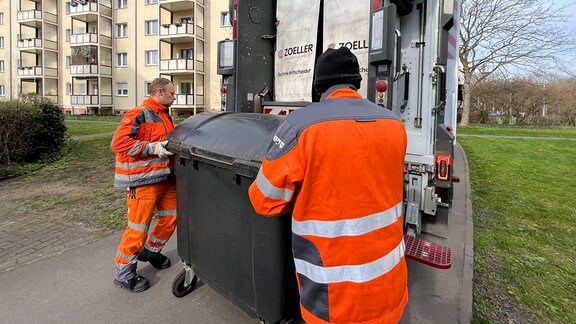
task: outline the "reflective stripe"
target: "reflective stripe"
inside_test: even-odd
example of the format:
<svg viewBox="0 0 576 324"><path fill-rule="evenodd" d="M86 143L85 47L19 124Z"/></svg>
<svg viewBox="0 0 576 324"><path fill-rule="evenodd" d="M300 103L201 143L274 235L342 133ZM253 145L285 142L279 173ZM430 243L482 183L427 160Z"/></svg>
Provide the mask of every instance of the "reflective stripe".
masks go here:
<svg viewBox="0 0 576 324"><path fill-rule="evenodd" d="M133 147L128 151L127 155L130 156L136 156L139 151L140 151L140 147L142 146L142 141L137 141Z"/></svg>
<svg viewBox="0 0 576 324"><path fill-rule="evenodd" d="M158 212L158 216L176 216L176 210L159 210Z"/></svg>
<svg viewBox="0 0 576 324"><path fill-rule="evenodd" d="M292 224L292 230L294 234L302 236L305 235L311 235L321 237L331 238L343 236L359 236L390 225L396 222L398 218L402 215L402 202L401 202L385 211L366 216L356 219L349 219L330 221L317 221L313 220L303 221L297 221L293 219Z"/></svg>
<svg viewBox="0 0 576 324"><path fill-rule="evenodd" d="M384 275L393 269L400 261L404 254L405 249L404 240L393 250L385 256L377 260L361 265L351 265L328 267L317 266L300 259L294 259L297 272L307 277L316 283L327 284L343 282L347 282L362 283L370 281Z"/></svg>
<svg viewBox="0 0 576 324"><path fill-rule="evenodd" d="M138 224L128 221L128 227L129 227L137 231L147 232L149 228L149 225L147 224Z"/></svg>
<svg viewBox="0 0 576 324"><path fill-rule="evenodd" d="M137 256L135 255L127 256L129 255L124 255L119 252L117 252L116 255L116 257L128 262L129 264L132 263L136 263L137 261Z"/></svg>
<svg viewBox="0 0 576 324"><path fill-rule="evenodd" d="M162 158L155 158L150 160L133 162L116 162L116 167L122 169L126 170L130 170L138 168L147 167L151 166L155 164L165 163L169 161L170 160L166 157Z"/></svg>
<svg viewBox="0 0 576 324"><path fill-rule="evenodd" d="M164 244L168 241L166 240L162 240L157 238L152 234L154 233L150 233L149 237L150 238L148 239L154 243L160 244Z"/></svg>
<svg viewBox="0 0 576 324"><path fill-rule="evenodd" d="M121 181L129 183L132 182L139 180L151 178L158 177L170 174L170 169L166 168L166 169L150 171L150 172L136 174L128 175L124 175L116 173L115 176L115 180L117 181Z"/></svg>
<svg viewBox="0 0 576 324"><path fill-rule="evenodd" d="M262 168L261 167L257 176L256 183L261 192L268 198L273 199L288 201L290 201L294 193L294 191L286 188L282 188L276 187L270 183L270 181L264 176L262 172Z"/></svg>

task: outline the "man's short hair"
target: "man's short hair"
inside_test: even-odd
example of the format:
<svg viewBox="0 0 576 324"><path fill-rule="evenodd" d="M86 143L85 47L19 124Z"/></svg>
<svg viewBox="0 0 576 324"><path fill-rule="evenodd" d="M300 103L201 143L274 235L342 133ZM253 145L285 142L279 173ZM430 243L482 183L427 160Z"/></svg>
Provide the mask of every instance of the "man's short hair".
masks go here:
<svg viewBox="0 0 576 324"><path fill-rule="evenodd" d="M172 83L172 81L168 79L159 77L160 78L155 78L151 83L148 90L148 94L150 95L154 95L160 89L164 89L165 86L171 83Z"/></svg>

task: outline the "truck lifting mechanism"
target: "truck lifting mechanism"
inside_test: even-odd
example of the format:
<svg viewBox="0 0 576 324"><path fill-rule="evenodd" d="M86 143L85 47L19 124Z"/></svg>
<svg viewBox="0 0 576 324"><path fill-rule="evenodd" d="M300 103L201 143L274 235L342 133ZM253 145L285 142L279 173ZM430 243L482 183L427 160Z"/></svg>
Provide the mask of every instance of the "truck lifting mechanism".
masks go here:
<svg viewBox="0 0 576 324"><path fill-rule="evenodd" d="M408 146L405 162L404 204L406 256L436 268L447 269L451 267L451 248L421 239L423 218L437 217L439 210L450 208L453 194L453 185L459 181L453 174L454 141L458 100L458 32L459 0L368 0L358 1L336 0L230 0L230 8L233 38L218 42L218 72L222 77L222 111L229 111L286 115L319 99L312 86L315 61L326 48L349 47L358 58L363 79L360 92L371 101L397 114L404 124L408 135Z"/></svg>

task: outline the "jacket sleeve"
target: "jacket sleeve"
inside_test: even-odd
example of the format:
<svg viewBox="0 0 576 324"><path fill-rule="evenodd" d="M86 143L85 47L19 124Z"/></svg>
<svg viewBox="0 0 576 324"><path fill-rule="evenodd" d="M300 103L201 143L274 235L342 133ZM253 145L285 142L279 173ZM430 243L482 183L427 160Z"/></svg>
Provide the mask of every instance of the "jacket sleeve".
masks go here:
<svg viewBox="0 0 576 324"><path fill-rule="evenodd" d="M267 151L258 174L255 180L251 185L249 189L249 198L256 212L261 215L268 216L278 216L290 211L296 198L298 189L303 177L304 172L299 149L297 145L296 134L288 122L284 121L280 126L275 135Z"/></svg>
<svg viewBox="0 0 576 324"><path fill-rule="evenodd" d="M111 144L111 150L115 153L136 158L141 157L147 157L147 146L149 142L136 139L136 137L140 129L140 126L143 121L140 113L140 109L134 109L125 113L113 137Z"/></svg>

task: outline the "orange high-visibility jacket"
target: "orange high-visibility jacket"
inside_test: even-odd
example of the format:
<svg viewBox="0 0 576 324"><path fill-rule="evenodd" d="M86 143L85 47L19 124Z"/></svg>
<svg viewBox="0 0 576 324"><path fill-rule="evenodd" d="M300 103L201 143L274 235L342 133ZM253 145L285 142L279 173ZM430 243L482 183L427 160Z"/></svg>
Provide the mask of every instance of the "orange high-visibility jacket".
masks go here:
<svg viewBox="0 0 576 324"><path fill-rule="evenodd" d="M300 292L302 316L307 323L395 323L400 320L408 300L407 271L404 254L402 207L403 195L403 169L407 138L404 126L391 112L364 99L355 91L345 86L334 86L326 92L320 102L291 113L280 125L266 154L257 177L249 189L249 195L256 212L268 216L279 215L292 210L292 248Z"/></svg>
<svg viewBox="0 0 576 324"><path fill-rule="evenodd" d="M166 157L161 158L155 155L147 155L147 143L163 141L168 133L174 129L174 125L166 107L149 97L139 107L132 109L125 113L111 143L111 150L116 153L116 161L114 186L120 188L134 187L147 184L157 183L166 180L171 173L172 162L170 158Z"/></svg>

